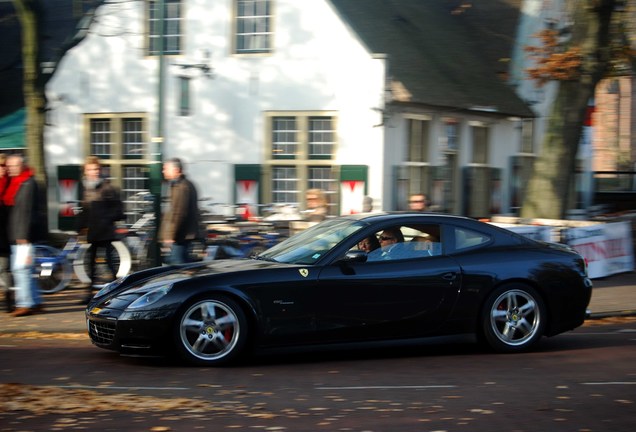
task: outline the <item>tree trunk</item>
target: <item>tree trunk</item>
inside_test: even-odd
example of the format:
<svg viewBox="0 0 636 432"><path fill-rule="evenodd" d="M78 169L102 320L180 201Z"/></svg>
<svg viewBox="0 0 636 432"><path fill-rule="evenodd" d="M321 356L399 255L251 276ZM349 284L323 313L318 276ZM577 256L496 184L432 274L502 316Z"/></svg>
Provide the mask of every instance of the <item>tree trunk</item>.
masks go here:
<svg viewBox="0 0 636 432"><path fill-rule="evenodd" d="M561 81L548 121L547 132L544 137L540 154L534 165L534 171L528 185L520 217L561 219L565 216L573 197L571 196L575 175L577 153L588 104L594 93L597 84L603 77L608 69L610 57L610 23L616 0L597 0L575 1L570 0L569 5L574 17L574 25L570 45L581 46L582 52L581 74L578 81Z"/></svg>
<svg viewBox="0 0 636 432"><path fill-rule="evenodd" d="M41 9L38 0L13 0L21 28L23 74L23 85L24 101L26 109L25 142L27 161L28 165L35 171L35 175L41 189L41 217L46 218L48 206L47 193L46 193L48 185L44 149L44 133L46 98L44 88L45 82L40 72L40 55L39 51L40 41L40 27ZM43 223L49 224L44 219Z"/></svg>

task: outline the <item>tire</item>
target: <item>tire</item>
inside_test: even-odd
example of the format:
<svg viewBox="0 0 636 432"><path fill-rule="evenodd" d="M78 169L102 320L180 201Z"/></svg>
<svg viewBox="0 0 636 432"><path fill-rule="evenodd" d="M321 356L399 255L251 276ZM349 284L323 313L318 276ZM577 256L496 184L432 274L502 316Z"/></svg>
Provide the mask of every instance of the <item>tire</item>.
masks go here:
<svg viewBox="0 0 636 432"><path fill-rule="evenodd" d="M40 291L45 294L50 294L58 292L67 287L71 281L73 276L73 271L70 263L60 250L46 245L34 245L35 265L35 277L37 278Z"/></svg>
<svg viewBox="0 0 636 432"><path fill-rule="evenodd" d="M132 265L132 261L130 253L128 249L124 243L120 241L111 242L113 249L113 258L116 274L112 275L106 261L105 252L103 248L99 248L96 260L96 280L94 283L89 276L90 272L89 261L91 255L87 252L91 244L82 244L73 263L73 267L76 275L81 282L87 284L94 284L101 279L111 280L113 276L117 278L125 276L130 272Z"/></svg>
<svg viewBox="0 0 636 432"><path fill-rule="evenodd" d="M536 290L529 286L521 284L510 284L499 288L490 295L485 303L481 317L481 329L480 340L482 340L495 351L503 353L511 353L527 351L538 343L544 332L546 326L547 316L546 308L543 300Z"/></svg>
<svg viewBox="0 0 636 432"><path fill-rule="evenodd" d="M243 310L235 301L222 295L216 295L195 301L184 308L175 320L175 339L176 351L182 359L191 364L201 366L217 366L224 365L236 360L244 351L248 335L248 327L246 315Z"/></svg>

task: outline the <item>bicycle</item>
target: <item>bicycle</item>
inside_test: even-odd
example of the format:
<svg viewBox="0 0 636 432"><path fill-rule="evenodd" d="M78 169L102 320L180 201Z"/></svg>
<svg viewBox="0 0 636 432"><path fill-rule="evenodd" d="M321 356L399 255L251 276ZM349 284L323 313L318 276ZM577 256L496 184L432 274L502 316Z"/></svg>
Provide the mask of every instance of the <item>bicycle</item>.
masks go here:
<svg viewBox="0 0 636 432"><path fill-rule="evenodd" d="M143 191L135 194L129 202L137 206L130 210L134 213L141 215L129 228L121 228L116 231L120 234L124 243L130 251L132 261L131 266L136 270L141 270L150 267L151 261L151 257L150 250L156 229L154 207L154 197L149 191Z"/></svg>
<svg viewBox="0 0 636 432"><path fill-rule="evenodd" d="M80 242L76 233L69 233L69 237L62 250L48 245L38 244L34 245L34 252L35 276L38 280L40 291L46 294L56 293L66 288L72 282L74 275L82 284L94 284L87 272L89 263L87 262L89 254L86 253L91 245L87 243ZM122 277L129 273L131 268L131 260L130 253L122 241L113 241L113 261L117 270L115 277ZM96 279L103 274L106 261L103 250L96 257Z"/></svg>

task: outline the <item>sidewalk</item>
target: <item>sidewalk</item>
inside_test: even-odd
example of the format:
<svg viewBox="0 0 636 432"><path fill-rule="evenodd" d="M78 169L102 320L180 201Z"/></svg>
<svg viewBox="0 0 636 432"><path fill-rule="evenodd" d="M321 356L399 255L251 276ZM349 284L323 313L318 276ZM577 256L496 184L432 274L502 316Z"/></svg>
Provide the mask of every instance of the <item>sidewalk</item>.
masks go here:
<svg viewBox="0 0 636 432"><path fill-rule="evenodd" d="M4 301L0 302L0 334L7 333L29 332L38 333L65 333L86 334L86 325L83 306L78 303L85 294L84 290L74 287L70 287L59 293L44 296L46 313L31 316L16 318L12 317L5 312ZM636 316L636 272L631 272L611 276L606 278L593 280L594 288L591 302L589 308L591 314L589 319L597 319L615 316Z"/></svg>

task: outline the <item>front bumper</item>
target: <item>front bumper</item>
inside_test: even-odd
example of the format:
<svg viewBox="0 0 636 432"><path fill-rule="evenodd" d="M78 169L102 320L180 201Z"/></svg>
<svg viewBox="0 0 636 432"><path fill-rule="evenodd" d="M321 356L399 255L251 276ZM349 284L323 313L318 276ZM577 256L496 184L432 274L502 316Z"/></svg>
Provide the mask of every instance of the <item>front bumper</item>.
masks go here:
<svg viewBox="0 0 636 432"><path fill-rule="evenodd" d="M168 353L173 341L172 331L173 327L173 311L137 311L133 313L114 309L102 309L95 307L86 311L87 326L89 335L93 344L101 348L116 351L123 355L148 356L164 355Z"/></svg>

